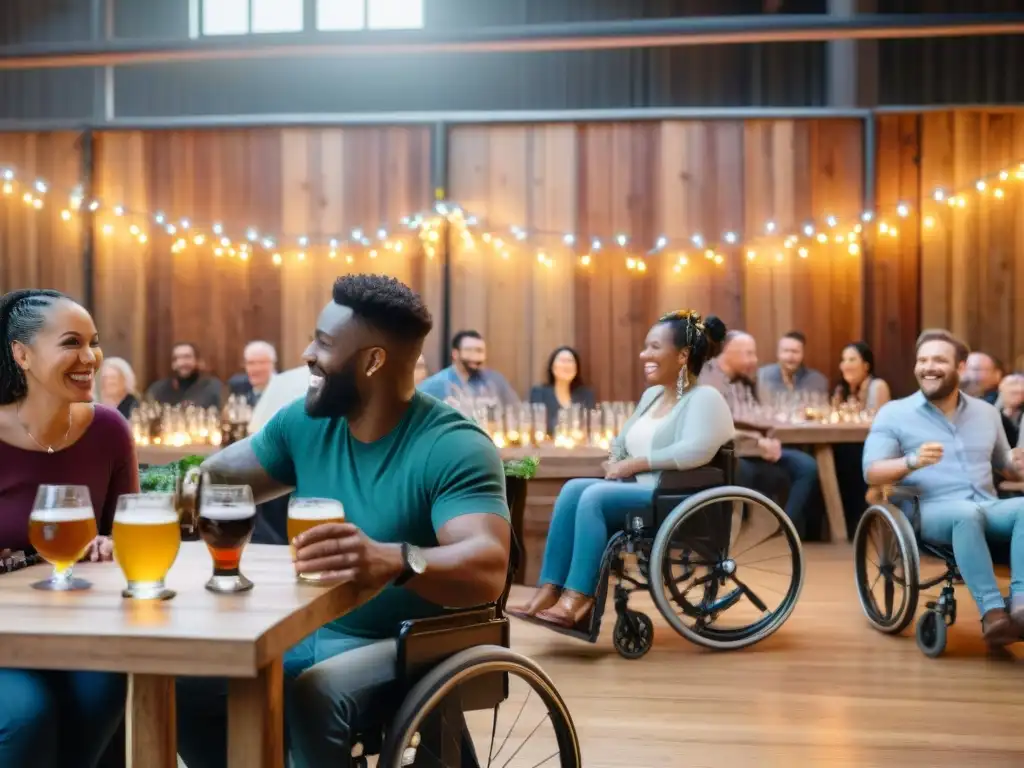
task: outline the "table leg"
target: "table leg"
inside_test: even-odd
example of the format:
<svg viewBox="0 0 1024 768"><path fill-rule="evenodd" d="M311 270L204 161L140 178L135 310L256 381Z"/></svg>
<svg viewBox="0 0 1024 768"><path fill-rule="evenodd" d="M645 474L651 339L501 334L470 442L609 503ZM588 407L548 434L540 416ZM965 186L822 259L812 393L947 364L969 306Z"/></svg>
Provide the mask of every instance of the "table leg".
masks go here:
<svg viewBox="0 0 1024 768"><path fill-rule="evenodd" d="M815 444L814 451L827 517L829 532L829 540L833 542L847 542L847 530L842 499L837 478L833 448L831 444Z"/></svg>
<svg viewBox="0 0 1024 768"><path fill-rule="evenodd" d="M256 678L236 678L229 681L228 716L228 768L284 768L283 727L283 673L282 660L278 659L262 669Z"/></svg>
<svg viewBox="0 0 1024 768"><path fill-rule="evenodd" d="M126 726L127 768L177 768L176 737L175 678L170 676L141 674L130 675L129 705Z"/></svg>

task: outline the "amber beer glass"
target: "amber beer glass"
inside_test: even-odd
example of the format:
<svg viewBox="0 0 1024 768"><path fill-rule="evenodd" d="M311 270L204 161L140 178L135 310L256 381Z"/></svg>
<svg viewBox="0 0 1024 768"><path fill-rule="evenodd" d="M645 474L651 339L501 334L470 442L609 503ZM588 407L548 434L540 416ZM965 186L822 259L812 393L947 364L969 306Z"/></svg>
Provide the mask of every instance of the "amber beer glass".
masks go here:
<svg viewBox="0 0 1024 768"><path fill-rule="evenodd" d="M287 533L289 542L293 541L297 536L317 526L329 523L343 523L345 519L342 505L338 500L319 498L299 498L293 497L289 503L287 526ZM301 580L315 582L319 581L319 574L314 573L298 574ZM292 554L294 559L294 547L292 547Z"/></svg>
<svg viewBox="0 0 1024 768"><path fill-rule="evenodd" d="M256 508L250 486L211 485L203 482L200 492L199 532L211 555L214 567L213 575L205 586L209 591L225 593L243 592L252 589L253 583L240 572L240 563L244 549L254 531L256 519Z"/></svg>
<svg viewBox="0 0 1024 768"><path fill-rule="evenodd" d="M54 591L67 591L88 589L92 583L72 576L73 567L85 554L89 545L97 535L97 525L89 491L86 486L66 485L41 485L38 489L29 521L29 541L39 555L53 566L53 573L49 579L32 584L33 588Z"/></svg>
<svg viewBox="0 0 1024 768"><path fill-rule="evenodd" d="M126 578L127 587L122 593L123 597L137 599L169 599L176 594L165 587L165 579L178 554L181 538L181 528L172 493L124 494L119 498L113 523L114 556Z"/></svg>

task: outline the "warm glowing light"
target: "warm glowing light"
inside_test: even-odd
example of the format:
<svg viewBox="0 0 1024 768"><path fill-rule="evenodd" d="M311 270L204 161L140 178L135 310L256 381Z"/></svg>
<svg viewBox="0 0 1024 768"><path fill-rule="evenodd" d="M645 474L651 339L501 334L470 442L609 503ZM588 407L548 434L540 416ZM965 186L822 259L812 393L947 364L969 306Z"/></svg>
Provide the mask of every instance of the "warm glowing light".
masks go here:
<svg viewBox="0 0 1024 768"><path fill-rule="evenodd" d="M591 266L592 258L590 254L585 254L580 257L580 264L583 266Z"/></svg>
<svg viewBox="0 0 1024 768"><path fill-rule="evenodd" d="M993 192L994 196L998 199L1003 199L1005 194L1003 188L995 188Z"/></svg>
<svg viewBox="0 0 1024 768"><path fill-rule="evenodd" d="M752 250L748 250L746 253L746 258L750 261L752 261L756 259L756 251Z"/></svg>
<svg viewBox="0 0 1024 768"><path fill-rule="evenodd" d="M801 247L798 251L798 255L802 258L807 258L809 254L809 250L805 247Z"/></svg>
<svg viewBox="0 0 1024 768"><path fill-rule="evenodd" d="M61 211L61 216L62 220L66 221L70 221L72 216L70 211L65 209Z"/></svg>
<svg viewBox="0 0 1024 768"><path fill-rule="evenodd" d="M105 224L102 228L102 232L104 236L109 236L113 233L114 227L110 224Z"/></svg>
<svg viewBox="0 0 1024 768"><path fill-rule="evenodd" d="M855 256L860 253L860 249L859 245L855 243L848 244L847 250L850 255Z"/></svg>
<svg viewBox="0 0 1024 768"><path fill-rule="evenodd" d="M282 263L282 256L278 253L274 253L272 257L272 263L276 266L280 266Z"/></svg>
<svg viewBox="0 0 1024 768"><path fill-rule="evenodd" d="M924 226L926 229L930 229L934 228L935 224L935 218L932 216L926 216L923 221Z"/></svg>

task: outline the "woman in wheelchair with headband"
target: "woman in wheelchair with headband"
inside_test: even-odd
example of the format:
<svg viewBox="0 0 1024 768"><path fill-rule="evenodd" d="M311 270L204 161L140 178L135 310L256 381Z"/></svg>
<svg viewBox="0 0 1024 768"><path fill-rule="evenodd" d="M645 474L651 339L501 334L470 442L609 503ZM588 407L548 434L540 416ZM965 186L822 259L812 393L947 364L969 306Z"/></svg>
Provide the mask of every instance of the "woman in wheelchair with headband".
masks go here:
<svg viewBox="0 0 1024 768"><path fill-rule="evenodd" d="M664 315L649 331L640 358L648 388L612 445L604 479L584 478L570 480L561 490L555 503L540 576L540 586L525 604L507 611L512 615L570 629L588 622L598 585L602 559L611 535L623 526L628 511L650 506L661 470L686 470L708 464L722 447L734 438L734 426L728 404L716 388L696 385L704 364L718 354L727 331L723 322L713 315L704 320L695 311L683 310Z"/></svg>

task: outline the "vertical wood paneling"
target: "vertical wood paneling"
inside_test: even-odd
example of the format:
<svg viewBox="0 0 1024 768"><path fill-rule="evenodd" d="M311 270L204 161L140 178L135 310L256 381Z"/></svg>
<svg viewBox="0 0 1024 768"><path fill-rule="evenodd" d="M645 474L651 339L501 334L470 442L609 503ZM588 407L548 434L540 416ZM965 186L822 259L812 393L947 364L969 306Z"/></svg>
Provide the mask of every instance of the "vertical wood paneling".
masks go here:
<svg viewBox="0 0 1024 768"><path fill-rule="evenodd" d="M167 375L171 345L180 339L198 343L208 369L224 378L240 370L244 343L262 338L277 346L282 369L297 365L336 277L352 270L391 274L426 292L432 312L441 320L437 269L426 269L415 237L403 242L402 252L378 248L373 260L365 248L340 249L332 260L325 239L360 228L376 240L378 227L395 227L403 216L421 212L430 205L428 131L417 128L359 129L155 132L118 132L98 136L97 173L98 194L105 204L99 223L96 273L97 317L107 354L127 357L143 383ZM284 258L280 268L271 262L271 252L258 248L247 261L226 252L217 257L210 241L171 254L174 239L187 234L180 222L186 216L209 237L212 224L220 222L238 250L250 225L279 240L275 248ZM160 210L180 229L173 237L154 225L151 216ZM137 220L115 217L110 207L117 203L148 215ZM144 246L124 231L134 220L150 233ZM301 235L311 240L304 259L299 259ZM103 235L103 224L118 225L114 234Z"/></svg>
<svg viewBox="0 0 1024 768"><path fill-rule="evenodd" d="M0 167L10 166L18 173L10 194L0 194L0 293L16 288L51 288L60 290L78 299L83 299L83 276L81 230L77 219L64 223L59 212L68 204L68 197L80 179L80 153L77 133L44 133L36 134L0 133ZM34 192L33 185L37 179L44 179L50 186L43 209L36 210L25 204L21 195L26 191Z"/></svg>
<svg viewBox="0 0 1024 768"><path fill-rule="evenodd" d="M906 390L914 387L910 371L914 337L921 327L945 327L965 339L972 348L987 351L1011 368L1024 349L1024 186L1014 175L1024 157L1024 117L1019 112L961 111L910 116L885 116L879 119L878 190L890 205L905 199L916 212L901 223L900 240L883 242L872 256L873 267L895 269L893 259L898 258L901 271L896 281L886 282L880 273L873 286L874 314L888 316L889 322L877 331L885 365L892 367L892 377L902 375ZM948 194L966 191L966 205L952 207L933 198L936 188ZM975 189L976 182L1005 169L1014 172L1004 181L990 178L983 194ZM910 308L920 305L920 323L914 322ZM919 251L919 273L913 266Z"/></svg>

